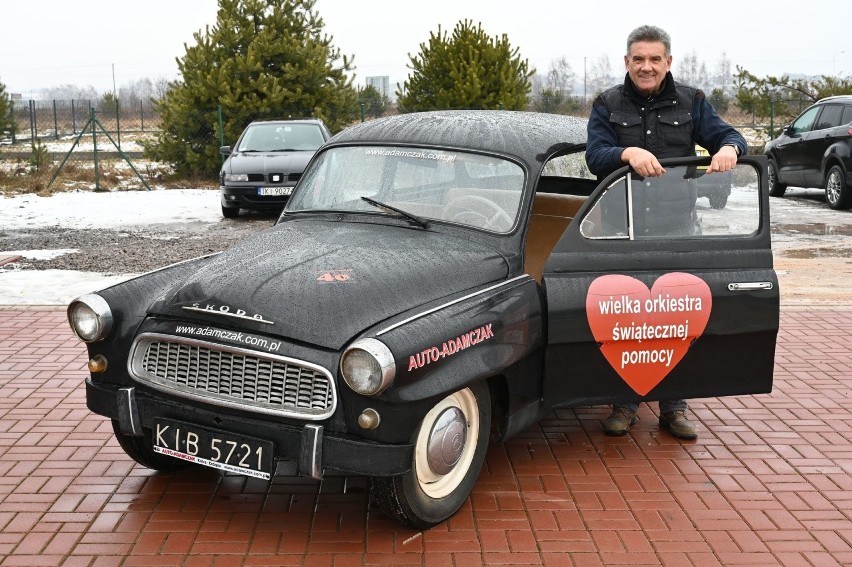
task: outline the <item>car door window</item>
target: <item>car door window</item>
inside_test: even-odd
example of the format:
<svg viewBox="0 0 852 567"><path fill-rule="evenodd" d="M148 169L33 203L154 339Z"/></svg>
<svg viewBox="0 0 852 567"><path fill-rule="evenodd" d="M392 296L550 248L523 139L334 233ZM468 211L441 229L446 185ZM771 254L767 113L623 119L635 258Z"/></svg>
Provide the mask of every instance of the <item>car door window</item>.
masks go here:
<svg viewBox="0 0 852 567"><path fill-rule="evenodd" d="M725 236L750 236L758 231L760 219L759 176L753 165L739 164L733 171L709 174L694 166L667 167L665 175L658 177L642 177L630 172L613 182L583 217L580 227L581 234L589 240L614 239L629 240L714 237ZM714 192L728 193L726 205L718 209L697 196Z"/></svg>
<svg viewBox="0 0 852 567"><path fill-rule="evenodd" d="M817 122L814 127L814 130L819 130L833 128L842 125L843 107L840 105L824 105L823 111L820 114Z"/></svg>
<svg viewBox="0 0 852 567"><path fill-rule="evenodd" d="M852 106L844 106L843 114L841 121L841 125L852 124Z"/></svg>
<svg viewBox="0 0 852 567"><path fill-rule="evenodd" d="M789 130L789 136L795 136L811 130L821 107L815 106L804 112L791 126Z"/></svg>

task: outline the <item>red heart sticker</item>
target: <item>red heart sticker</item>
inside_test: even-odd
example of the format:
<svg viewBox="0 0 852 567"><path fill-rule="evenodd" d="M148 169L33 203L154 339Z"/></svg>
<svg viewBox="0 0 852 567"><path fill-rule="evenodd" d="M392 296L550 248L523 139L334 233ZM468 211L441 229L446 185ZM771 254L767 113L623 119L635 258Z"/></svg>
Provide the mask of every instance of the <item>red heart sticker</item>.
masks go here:
<svg viewBox="0 0 852 567"><path fill-rule="evenodd" d="M601 344L601 351L609 363L627 384L638 394L644 396L656 386L669 374L685 355L693 341L703 334L712 309L712 295L707 282L691 274L676 272L666 274L657 279L650 290L643 282L625 275L606 275L595 279L589 288L586 301L587 318L595 340Z"/></svg>

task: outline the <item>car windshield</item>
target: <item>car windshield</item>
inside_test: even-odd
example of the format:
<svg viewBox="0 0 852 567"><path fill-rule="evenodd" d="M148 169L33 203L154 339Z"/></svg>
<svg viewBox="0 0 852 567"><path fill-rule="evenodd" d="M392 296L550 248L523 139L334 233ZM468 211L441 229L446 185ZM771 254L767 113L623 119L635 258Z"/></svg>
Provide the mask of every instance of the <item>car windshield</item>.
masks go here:
<svg viewBox="0 0 852 567"><path fill-rule="evenodd" d="M240 140L237 148L238 152L303 151L316 151L324 142L321 130L317 124L277 123L249 124Z"/></svg>
<svg viewBox="0 0 852 567"><path fill-rule="evenodd" d="M430 148L377 146L334 147L320 154L305 174L286 208L286 212L307 211L335 211L364 212L402 216L392 210L377 208L369 199L422 219L443 221L505 234L513 228L519 210L524 183L524 171L519 165L504 158L463 152Z"/></svg>

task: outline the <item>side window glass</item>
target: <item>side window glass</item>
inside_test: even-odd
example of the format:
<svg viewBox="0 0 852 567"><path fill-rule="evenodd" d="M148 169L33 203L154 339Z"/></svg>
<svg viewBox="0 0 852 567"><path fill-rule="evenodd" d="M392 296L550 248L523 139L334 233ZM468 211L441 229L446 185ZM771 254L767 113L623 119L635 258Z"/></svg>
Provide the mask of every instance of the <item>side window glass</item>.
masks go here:
<svg viewBox="0 0 852 567"><path fill-rule="evenodd" d="M841 125L846 125L852 123L852 106L844 106L843 114L841 121Z"/></svg>
<svg viewBox="0 0 852 567"><path fill-rule="evenodd" d="M799 117L791 126L789 134L792 136L801 134L812 129L814 122L821 107L812 107Z"/></svg>
<svg viewBox="0 0 852 567"><path fill-rule="evenodd" d="M693 166L667 167L666 174L660 177L643 177L630 173L609 186L581 222L580 229L582 236L591 239L628 239L632 240L742 236L752 235L758 230L760 219L759 180L757 170L749 164L740 164L731 172L706 174L704 169Z"/></svg>
<svg viewBox="0 0 852 567"><path fill-rule="evenodd" d="M585 152L583 151L559 156L550 160L545 164L542 175L546 176L579 178L584 179L597 179L589 170L585 160Z"/></svg>
<svg viewBox="0 0 852 567"><path fill-rule="evenodd" d="M840 105L825 105L823 111L819 116L818 121L813 130L819 130L833 128L841 125L843 107Z"/></svg>
<svg viewBox="0 0 852 567"><path fill-rule="evenodd" d="M580 231L583 236L590 239L629 239L628 212L628 191L627 191L629 176L620 178L610 185L594 205L583 218L580 227Z"/></svg>

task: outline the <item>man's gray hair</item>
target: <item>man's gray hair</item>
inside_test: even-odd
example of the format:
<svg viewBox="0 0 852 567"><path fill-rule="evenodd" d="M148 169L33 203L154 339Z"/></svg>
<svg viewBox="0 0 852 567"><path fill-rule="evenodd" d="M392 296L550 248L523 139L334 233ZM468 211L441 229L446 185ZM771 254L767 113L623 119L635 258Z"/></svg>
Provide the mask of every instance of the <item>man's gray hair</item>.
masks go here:
<svg viewBox="0 0 852 567"><path fill-rule="evenodd" d="M629 54L632 44L636 42L662 42L665 47L666 56L671 55L671 39L668 33L659 27L647 25L643 25L633 30L629 35L627 39L627 53Z"/></svg>

